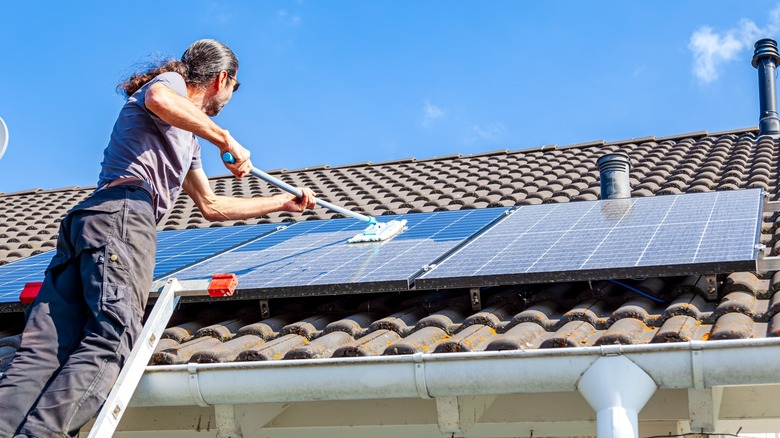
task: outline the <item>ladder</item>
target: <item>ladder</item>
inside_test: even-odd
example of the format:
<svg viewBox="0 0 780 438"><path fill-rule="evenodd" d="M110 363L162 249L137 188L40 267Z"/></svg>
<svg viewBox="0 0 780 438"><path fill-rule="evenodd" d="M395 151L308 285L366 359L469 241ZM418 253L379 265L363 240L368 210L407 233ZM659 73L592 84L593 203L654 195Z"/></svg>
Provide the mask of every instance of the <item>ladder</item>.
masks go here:
<svg viewBox="0 0 780 438"><path fill-rule="evenodd" d="M233 274L216 274L210 280L190 280L182 281L172 278L163 283L162 290L159 291L160 283L155 283L152 288L151 296L160 291L157 300L136 342L91 429L88 438L105 438L113 435L130 401L159 340L182 296L200 296L219 297L232 296L237 285L237 277Z"/></svg>

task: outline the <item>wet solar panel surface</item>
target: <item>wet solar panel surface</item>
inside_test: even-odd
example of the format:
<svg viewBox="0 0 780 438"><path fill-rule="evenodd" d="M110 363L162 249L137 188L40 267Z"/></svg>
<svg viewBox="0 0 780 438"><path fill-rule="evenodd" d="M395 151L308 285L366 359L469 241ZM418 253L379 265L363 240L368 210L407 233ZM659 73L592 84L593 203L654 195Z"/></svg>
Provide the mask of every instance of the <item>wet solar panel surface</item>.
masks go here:
<svg viewBox="0 0 780 438"><path fill-rule="evenodd" d="M364 230L366 224L350 219L339 219L299 222L285 229L255 240L177 274L179 280L208 278L215 273L235 273L239 280L238 288L246 298L246 291L253 291L263 297L297 296L320 294L335 294L355 292L373 292L408 289L412 279L426 267L505 214L506 208L485 209L411 214L399 216L381 216L380 222L407 219L407 229L388 241L372 243L346 243L347 239Z"/></svg>

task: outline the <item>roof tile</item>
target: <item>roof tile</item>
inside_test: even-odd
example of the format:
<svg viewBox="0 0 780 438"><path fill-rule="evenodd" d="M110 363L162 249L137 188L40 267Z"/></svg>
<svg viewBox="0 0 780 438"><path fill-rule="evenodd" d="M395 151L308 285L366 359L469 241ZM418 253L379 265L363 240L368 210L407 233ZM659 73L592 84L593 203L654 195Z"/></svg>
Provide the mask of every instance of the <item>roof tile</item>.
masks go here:
<svg viewBox="0 0 780 438"><path fill-rule="evenodd" d="M568 347L572 348L589 346L593 345L594 337L598 332L594 326L588 322L575 320L566 323L550 337L540 344L540 348L561 348Z"/></svg>
<svg viewBox="0 0 780 438"><path fill-rule="evenodd" d="M698 340L697 333L700 326L700 322L696 318L685 315L678 315L670 318L665 321L653 338L652 343L677 342L685 342L693 340Z"/></svg>
<svg viewBox="0 0 780 438"><path fill-rule="evenodd" d="M232 362L238 360L238 355L245 351L258 347L264 344L265 340L259 336L249 335L237 337L229 341L212 346L208 348L204 348L192 355L190 361L198 363L217 363Z"/></svg>
<svg viewBox="0 0 780 438"><path fill-rule="evenodd" d="M625 318L619 320L610 326L610 328L595 342L595 346L615 344L629 345L649 343L652 339L656 330L647 326L643 320L631 318Z"/></svg>
<svg viewBox="0 0 780 438"><path fill-rule="evenodd" d="M329 357L339 348L350 344L355 340L348 333L341 331L335 331L324 335L305 345L291 350L286 353L283 360L300 359L306 359L325 358Z"/></svg>
<svg viewBox="0 0 780 438"><path fill-rule="evenodd" d="M496 332L494 328L490 326L479 324L474 324L465 328L452 337L436 346L434 353L464 352L479 351L483 351L489 342L494 339Z"/></svg>
<svg viewBox="0 0 780 438"><path fill-rule="evenodd" d="M210 348L222 344L219 339L208 337L196 338L184 343L176 345L170 347L154 353L151 359L151 363L157 365L165 365L180 364L189 362L192 355L201 350Z"/></svg>
<svg viewBox="0 0 780 438"><path fill-rule="evenodd" d="M447 332L438 327L432 326L428 326L416 331L404 339L389 346L384 350L383 354L386 355L412 354L433 351L438 344L450 338Z"/></svg>
<svg viewBox="0 0 780 438"><path fill-rule="evenodd" d="M287 334L266 343L251 347L242 352L237 356L236 361L268 361L281 359L289 351L304 345L308 342L307 338L296 334Z"/></svg>
<svg viewBox="0 0 780 438"><path fill-rule="evenodd" d="M755 324L751 317L742 313L726 313L719 317L713 327L709 337L710 340L739 339L745 339L753 337Z"/></svg>

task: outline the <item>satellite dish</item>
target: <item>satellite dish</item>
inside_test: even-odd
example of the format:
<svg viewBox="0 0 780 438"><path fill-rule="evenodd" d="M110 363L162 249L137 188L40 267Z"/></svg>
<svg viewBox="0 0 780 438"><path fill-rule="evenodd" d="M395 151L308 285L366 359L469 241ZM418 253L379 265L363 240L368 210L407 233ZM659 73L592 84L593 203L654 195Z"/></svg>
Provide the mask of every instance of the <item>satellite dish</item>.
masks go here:
<svg viewBox="0 0 780 438"><path fill-rule="evenodd" d="M0 120L0 160L5 152L7 148L9 135L7 126L1 117Z"/></svg>

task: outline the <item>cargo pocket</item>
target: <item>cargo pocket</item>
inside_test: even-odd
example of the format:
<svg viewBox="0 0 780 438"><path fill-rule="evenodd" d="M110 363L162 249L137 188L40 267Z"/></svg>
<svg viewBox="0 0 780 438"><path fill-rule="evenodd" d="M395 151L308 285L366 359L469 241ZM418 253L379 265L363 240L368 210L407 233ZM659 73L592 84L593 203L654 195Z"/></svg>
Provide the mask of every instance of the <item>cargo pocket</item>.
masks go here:
<svg viewBox="0 0 780 438"><path fill-rule="evenodd" d="M98 262L102 264L102 291L100 299L101 310L121 325L126 327L135 313L133 309L135 299L131 286L131 281L129 269L130 256L127 244L117 239L111 239L105 247L99 250Z"/></svg>
<svg viewBox="0 0 780 438"><path fill-rule="evenodd" d="M107 315L121 326L126 327L130 324L135 313L132 306L129 302L130 294L126 285L104 282L101 300L101 310Z"/></svg>

